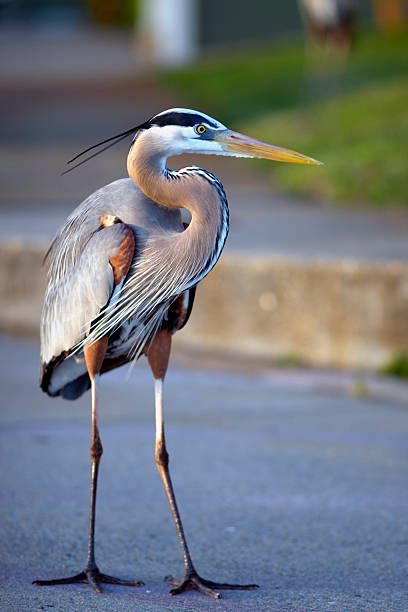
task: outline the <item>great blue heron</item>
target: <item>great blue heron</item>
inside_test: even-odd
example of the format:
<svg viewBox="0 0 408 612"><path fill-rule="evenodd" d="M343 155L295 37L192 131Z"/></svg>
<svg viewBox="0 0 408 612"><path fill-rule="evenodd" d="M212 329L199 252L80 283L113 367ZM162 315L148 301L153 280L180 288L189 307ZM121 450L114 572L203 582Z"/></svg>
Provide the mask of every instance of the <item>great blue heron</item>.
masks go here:
<svg viewBox="0 0 408 612"><path fill-rule="evenodd" d="M168 364L172 334L185 325L192 309L195 287L211 270L219 258L227 236L229 217L227 201L221 182L211 173L194 165L173 172L166 167L166 158L188 152L245 157L257 157L304 164L318 164L316 160L231 131L205 114L187 109L170 109L156 115L141 125L104 141L95 147L113 141L108 147L135 132L127 162L129 178L118 180L95 192L74 210L52 242L47 257L49 262L48 283L42 315L42 365L41 388L51 396L75 399L90 387L92 392L91 483L87 561L84 571L68 578L34 581L38 586L86 582L97 592L101 591L99 583L139 586L141 582L124 581L102 574L96 565L94 550L95 510L98 469L102 451L97 415L97 383L99 375L146 354L154 377L156 422L155 460L166 491L184 560L184 574L180 582L168 577L168 582L176 587L169 592L174 595L188 589L195 589L211 597L220 598L219 589L254 589L257 585L232 585L204 580L197 573L191 559L170 478L165 440L162 400L162 387ZM180 211L183 207L191 213L191 221L188 226L182 223Z"/></svg>

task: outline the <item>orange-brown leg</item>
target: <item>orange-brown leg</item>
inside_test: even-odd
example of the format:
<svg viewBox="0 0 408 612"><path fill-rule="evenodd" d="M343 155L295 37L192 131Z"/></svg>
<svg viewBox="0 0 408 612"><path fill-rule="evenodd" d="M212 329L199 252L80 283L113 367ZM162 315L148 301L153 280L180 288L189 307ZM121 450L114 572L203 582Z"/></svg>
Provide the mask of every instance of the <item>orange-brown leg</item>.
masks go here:
<svg viewBox="0 0 408 612"><path fill-rule="evenodd" d="M97 382L108 344L107 336L85 348L85 360L91 381L92 403L92 418L90 451L91 459L91 480L87 560L85 569L78 574L65 578L50 580L37 580L33 583L40 586L79 583L87 583L98 593L102 592L98 583L106 583L127 586L140 586L144 583L137 581L126 581L101 573L96 565L94 545L96 499L99 465L103 450L99 432L97 414Z"/></svg>
<svg viewBox="0 0 408 612"><path fill-rule="evenodd" d="M168 576L165 579L168 583L176 587L170 591L170 595L176 595L187 590L195 589L203 594L216 599L222 598L217 589L255 589L258 585L254 584L244 585L235 585L223 583L218 583L203 579L198 574L193 564L187 543L174 492L169 470L169 456L167 452L165 441L162 395L163 383L167 369L171 347L171 333L166 330L160 330L149 347L148 359L155 381L156 440L155 445L155 457L158 470L162 479L176 529L184 561L184 574L180 581Z"/></svg>

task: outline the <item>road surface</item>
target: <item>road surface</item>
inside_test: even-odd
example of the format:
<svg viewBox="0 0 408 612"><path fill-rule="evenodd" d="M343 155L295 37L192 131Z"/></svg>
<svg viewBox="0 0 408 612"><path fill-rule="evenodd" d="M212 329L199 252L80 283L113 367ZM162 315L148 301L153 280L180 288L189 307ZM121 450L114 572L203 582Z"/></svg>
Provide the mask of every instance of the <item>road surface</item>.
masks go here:
<svg viewBox="0 0 408 612"><path fill-rule="evenodd" d="M150 373L144 364L138 364L129 377L126 367L104 377L100 419L103 450L97 511L96 552L101 571L146 582L140 589L108 587L100 597L84 585L35 587L31 580L66 575L83 569L86 546L89 463L89 395L74 403L45 397L37 388L37 347L34 341L2 337L1 342L1 509L0 536L1 556L0 609L15 612L44 610L106 612L138 610L209 611L406 611L408 606L408 436L408 405L399 402L371 397L360 398L307 384L307 374L286 377L276 373L250 374L173 367L168 374L166 401L168 441L174 482L194 561L203 576L216 580L257 582L261 587L255 592L224 592L221 601L212 601L193 591L172 599L162 578L167 574L181 575L182 565L173 525L153 458L154 423Z"/></svg>

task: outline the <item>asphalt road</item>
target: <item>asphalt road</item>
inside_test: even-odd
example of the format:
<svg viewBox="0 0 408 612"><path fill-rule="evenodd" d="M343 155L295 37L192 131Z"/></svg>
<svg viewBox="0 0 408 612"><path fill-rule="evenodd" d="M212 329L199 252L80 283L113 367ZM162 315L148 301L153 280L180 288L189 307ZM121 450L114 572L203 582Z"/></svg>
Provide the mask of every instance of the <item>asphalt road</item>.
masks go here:
<svg viewBox="0 0 408 612"><path fill-rule="evenodd" d="M168 444L175 487L193 556L202 576L215 580L257 582L261 587L255 592L225 592L221 601L212 601L193 591L172 599L162 578L167 574L181 575L182 565L173 525L153 458L153 421L152 386L148 369L140 363L128 378L126 367L105 377L100 418L103 447L97 514L97 559L102 571L126 578L142 579L146 586L136 589L107 587L100 597L84 585L49 587L33 587L31 580L68 575L83 568L86 546L89 464L89 395L74 403L45 397L37 388L37 345L32 341L1 338L1 506L0 539L1 552L0 609L19 612L43 610L116 612L173 610L370 611L406 611L408 607L408 443L408 405L376 398L357 399L345 394L313 389L304 373L299 383L276 374L244 374L173 367L168 376L166 398Z"/></svg>

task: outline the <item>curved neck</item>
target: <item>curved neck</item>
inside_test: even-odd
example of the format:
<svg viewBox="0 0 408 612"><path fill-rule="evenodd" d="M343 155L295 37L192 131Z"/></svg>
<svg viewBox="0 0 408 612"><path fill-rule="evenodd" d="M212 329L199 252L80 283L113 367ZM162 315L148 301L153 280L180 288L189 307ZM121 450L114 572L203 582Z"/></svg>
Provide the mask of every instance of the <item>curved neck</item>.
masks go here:
<svg viewBox="0 0 408 612"><path fill-rule="evenodd" d="M127 160L127 169L130 177L150 199L157 203L171 208L176 207L171 202L166 191L166 158L160 148L160 143L153 137L148 138L145 133L141 133L136 140L130 149Z"/></svg>
<svg viewBox="0 0 408 612"><path fill-rule="evenodd" d="M212 175L203 170L188 168L173 172L169 171L166 166L166 157L158 139L147 132L141 134L136 140L129 153L127 165L129 175L145 194L156 203L169 208L186 208L191 214L191 222L186 231L179 234L178 244L173 245L183 253L193 253L199 268L201 265L200 280L207 274L219 258L227 236L229 218L227 201L221 183Z"/></svg>
<svg viewBox="0 0 408 612"><path fill-rule="evenodd" d="M196 222L202 227L208 225L215 229L219 225L223 207L227 204L220 197L220 190L215 188L213 183L205 179L205 171L202 171L202 176L198 173L181 171L171 172L166 168L166 156L163 151L159 139L147 133L141 133L130 150L127 161L127 167L129 175L145 194L149 198L160 205L170 208L185 208L192 214L192 222ZM221 184L217 181L223 195Z"/></svg>

